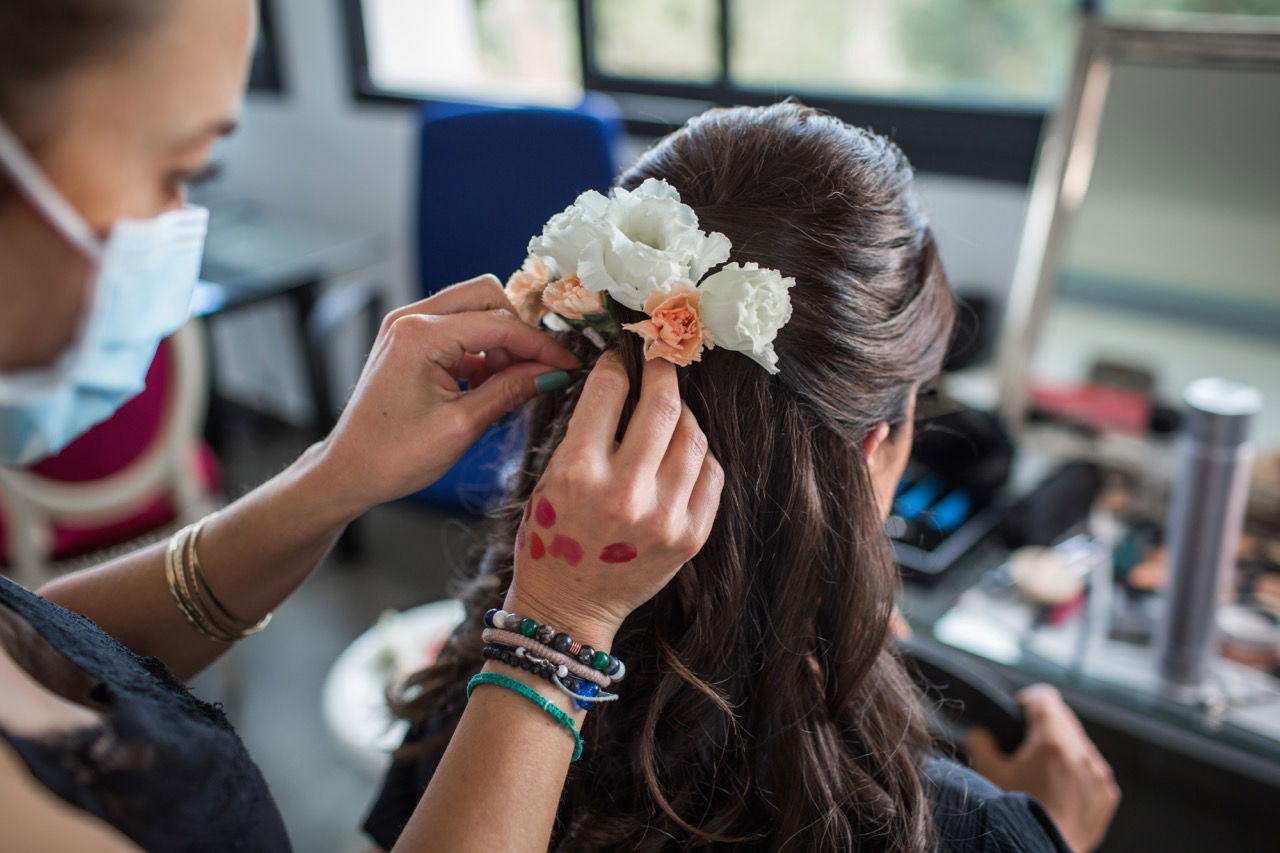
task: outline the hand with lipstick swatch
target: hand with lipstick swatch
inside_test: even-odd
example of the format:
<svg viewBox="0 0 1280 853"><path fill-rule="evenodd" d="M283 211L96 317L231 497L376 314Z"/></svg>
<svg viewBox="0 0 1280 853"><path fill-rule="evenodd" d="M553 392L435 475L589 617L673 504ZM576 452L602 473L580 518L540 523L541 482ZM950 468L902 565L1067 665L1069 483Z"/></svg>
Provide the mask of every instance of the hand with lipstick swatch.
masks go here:
<svg viewBox="0 0 1280 853"><path fill-rule="evenodd" d="M529 500L517 538L514 578L503 608L551 625L598 649L608 649L620 624L636 608L655 595L704 544L712 528L724 480L723 470L708 449L706 438L690 410L680 399L674 365L662 360L645 362L640 399L620 443L614 440L631 384L619 358L611 352L601 356L586 382L565 436Z"/></svg>

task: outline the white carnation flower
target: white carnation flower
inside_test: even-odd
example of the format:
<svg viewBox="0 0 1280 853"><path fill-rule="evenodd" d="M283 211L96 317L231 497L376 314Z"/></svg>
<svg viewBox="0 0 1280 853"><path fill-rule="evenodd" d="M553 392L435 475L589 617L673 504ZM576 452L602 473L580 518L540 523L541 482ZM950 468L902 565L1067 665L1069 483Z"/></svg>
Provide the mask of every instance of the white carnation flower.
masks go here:
<svg viewBox="0 0 1280 853"><path fill-rule="evenodd" d="M608 293L618 302L639 311L651 293L669 291L674 281L699 280L706 271L728 259L731 244L723 234L703 234L693 209L680 202L678 192L663 180L649 179L634 191L619 189L608 199L596 192L584 193L573 206L552 219L529 247L530 253L555 259L560 276L577 275L584 288Z"/></svg>
<svg viewBox="0 0 1280 853"><path fill-rule="evenodd" d="M592 190L583 193L564 211L552 217L546 224L541 235L531 239L527 249L529 254L549 259L555 263L557 277L569 277L577 274L578 263L588 244L600 240L610 229L604 217L611 201L598 192Z"/></svg>
<svg viewBox="0 0 1280 853"><path fill-rule="evenodd" d="M705 279L698 288L701 294L701 316L704 327L709 330L716 346L742 352L756 361L772 374L779 373L773 343L778 332L791 318L792 308L788 290L796 284L794 278L784 278L777 270L761 269L755 262L744 265L733 263Z"/></svg>

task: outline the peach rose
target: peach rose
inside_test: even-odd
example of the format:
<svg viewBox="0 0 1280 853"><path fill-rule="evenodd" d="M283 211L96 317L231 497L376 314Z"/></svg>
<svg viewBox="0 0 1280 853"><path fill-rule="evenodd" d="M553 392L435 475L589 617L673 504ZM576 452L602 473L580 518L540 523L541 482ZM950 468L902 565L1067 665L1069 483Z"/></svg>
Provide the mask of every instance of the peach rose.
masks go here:
<svg viewBox="0 0 1280 853"><path fill-rule="evenodd" d="M691 284L685 283L668 292L653 292L646 300L644 309L651 319L632 324L624 324L622 328L635 332L646 340L645 353L646 360L663 358L679 366L685 366L700 360L703 349L714 346L709 334L702 326L700 310L700 294Z"/></svg>
<svg viewBox="0 0 1280 853"><path fill-rule="evenodd" d="M535 256L530 256L525 261L521 269L511 276L505 288L506 295L523 321L533 326L538 326L547 309L543 302L542 295L552 274L551 268L546 260Z"/></svg>
<svg viewBox="0 0 1280 853"><path fill-rule="evenodd" d="M584 315L605 312L604 293L589 290L581 285L579 278L575 275L549 283L542 292L543 303L551 311L567 319L582 320Z"/></svg>

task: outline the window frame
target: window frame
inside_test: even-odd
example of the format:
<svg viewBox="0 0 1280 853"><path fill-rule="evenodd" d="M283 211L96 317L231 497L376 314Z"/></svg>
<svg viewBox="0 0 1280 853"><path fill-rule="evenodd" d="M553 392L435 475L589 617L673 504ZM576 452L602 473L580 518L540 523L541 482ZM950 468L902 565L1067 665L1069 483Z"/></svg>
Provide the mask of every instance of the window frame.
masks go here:
<svg viewBox="0 0 1280 853"><path fill-rule="evenodd" d="M284 95L287 90L282 50L280 43L280 30L277 24L275 0L261 0L259 7L259 37L262 41L264 53L254 55L247 89L254 94Z"/></svg>
<svg viewBox="0 0 1280 853"><path fill-rule="evenodd" d="M712 83L686 83L610 75L600 70L596 60L592 0L575 0L583 89L618 97L629 133L654 138L676 129L683 121L674 115L691 116L711 106L766 105L791 94L850 123L871 128L892 138L905 150L917 170L1020 184L1029 183L1049 105L982 104L910 98L838 94L804 90L764 90L735 85L728 75L732 33L730 0L719 0L719 76ZM372 81L362 0L339 0L344 18L352 91L358 103L419 104L429 95L381 89ZM660 103L674 114L671 121L646 115L648 106ZM1096 11L1096 0L1079 0L1082 17Z"/></svg>

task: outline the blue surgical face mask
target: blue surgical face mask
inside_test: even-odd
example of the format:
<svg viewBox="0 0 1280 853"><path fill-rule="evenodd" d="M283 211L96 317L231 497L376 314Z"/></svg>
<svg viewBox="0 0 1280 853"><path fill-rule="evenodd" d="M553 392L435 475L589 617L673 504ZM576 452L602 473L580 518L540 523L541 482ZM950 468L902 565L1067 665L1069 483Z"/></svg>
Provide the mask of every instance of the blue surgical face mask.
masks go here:
<svg viewBox="0 0 1280 853"><path fill-rule="evenodd" d="M56 453L112 414L144 388L145 378L160 342L186 323L200 266L209 212L193 205L148 220L116 222L104 244L49 180L7 127L0 121L0 168L67 241L93 261L95 271L88 295L88 304L72 346L49 368L17 373L0 373L0 466L25 466Z"/></svg>

